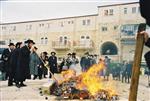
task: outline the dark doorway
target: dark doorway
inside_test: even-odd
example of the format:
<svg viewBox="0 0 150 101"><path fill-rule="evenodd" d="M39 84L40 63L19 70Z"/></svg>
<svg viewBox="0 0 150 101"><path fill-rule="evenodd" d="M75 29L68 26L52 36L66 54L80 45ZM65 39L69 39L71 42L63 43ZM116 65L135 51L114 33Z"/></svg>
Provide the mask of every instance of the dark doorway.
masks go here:
<svg viewBox="0 0 150 101"><path fill-rule="evenodd" d="M118 50L116 45L112 42L106 42L101 46L101 50L100 48L101 52L101 54L104 55L117 55L118 54Z"/></svg>

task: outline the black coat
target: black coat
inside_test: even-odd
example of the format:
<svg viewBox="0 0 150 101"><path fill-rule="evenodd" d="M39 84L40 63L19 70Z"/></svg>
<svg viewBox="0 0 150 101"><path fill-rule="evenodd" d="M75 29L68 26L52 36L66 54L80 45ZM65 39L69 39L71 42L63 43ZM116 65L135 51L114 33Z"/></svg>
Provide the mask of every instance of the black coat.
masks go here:
<svg viewBox="0 0 150 101"><path fill-rule="evenodd" d="M144 55L147 65L150 71L150 51L148 52ZM144 44L150 48L150 37L147 42Z"/></svg>
<svg viewBox="0 0 150 101"><path fill-rule="evenodd" d="M19 81L25 81L26 79L30 74L29 64L30 58L30 51L28 47L27 46L23 46L19 51L19 53L17 65L16 72L16 80Z"/></svg>
<svg viewBox="0 0 150 101"><path fill-rule="evenodd" d="M53 73L57 73L57 57L55 56L50 56L48 60L51 72Z"/></svg>
<svg viewBox="0 0 150 101"><path fill-rule="evenodd" d="M88 70L91 64L90 63L90 58L82 57L80 61L80 64L83 70Z"/></svg>
<svg viewBox="0 0 150 101"><path fill-rule="evenodd" d="M150 26L150 12L149 14L150 5L149 7L150 1L148 0L140 0L140 6L141 16L145 18L147 24Z"/></svg>
<svg viewBox="0 0 150 101"><path fill-rule="evenodd" d="M8 73L10 68L9 67L9 63L11 52L9 49L5 49L2 54L1 60L3 61L4 65L3 71Z"/></svg>
<svg viewBox="0 0 150 101"><path fill-rule="evenodd" d="M21 49L17 48L11 53L9 65L10 71L11 73L14 77L15 79L16 74L17 62L18 62L19 52L19 50Z"/></svg>

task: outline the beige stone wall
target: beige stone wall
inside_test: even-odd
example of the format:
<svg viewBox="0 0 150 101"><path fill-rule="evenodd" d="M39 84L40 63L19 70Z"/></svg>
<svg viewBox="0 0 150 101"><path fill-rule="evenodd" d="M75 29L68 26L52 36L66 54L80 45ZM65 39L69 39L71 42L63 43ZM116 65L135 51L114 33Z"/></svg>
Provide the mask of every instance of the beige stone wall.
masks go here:
<svg viewBox="0 0 150 101"><path fill-rule="evenodd" d="M77 52L77 55L81 57L84 52L88 51L93 54L97 54L101 57L105 57L101 54L101 48L103 44L107 42L111 42L115 44L119 53L116 55L110 55L110 57L114 60L121 61L125 59L132 59L132 55L131 57L129 51L134 48L135 45L123 45L122 47L121 40L121 33L120 29L122 25L129 24L138 24L142 22L144 22L144 20L140 15L138 11L139 3L134 3L136 4L119 5L102 7L98 7L98 14L96 15L81 16L77 17L72 17L56 19L44 20L38 21L34 21L19 23L6 24L0 25L1 29L0 33L1 37L1 40L6 40L6 41L8 45L9 39L14 39L14 42L19 41L24 41L29 38L35 41L38 48L38 52L46 51L49 53L52 51L56 51L58 56L64 57L68 52ZM93 47L89 49L85 48L81 48L81 49L75 47L73 43L77 43L81 40L81 36L89 36L91 41L93 42ZM63 48L54 48L53 43L55 41L59 42L59 40L62 35L62 37L66 36L70 44L69 48L61 49ZM108 10L113 9L113 15L107 16L105 16L105 10ZM47 38L47 44L41 43L41 38ZM136 13L132 14L132 7L136 7ZM102 27L107 27L107 31L102 31ZM124 14L124 8L127 8L127 14ZM13 26L16 26L16 30L14 32L13 30ZM83 25L83 24L83 20L85 20L87 24ZM88 25L86 20L90 20L90 24ZM2 30L2 26L7 28L5 29L7 30ZM145 52L149 49L145 48L144 47L144 52Z"/></svg>

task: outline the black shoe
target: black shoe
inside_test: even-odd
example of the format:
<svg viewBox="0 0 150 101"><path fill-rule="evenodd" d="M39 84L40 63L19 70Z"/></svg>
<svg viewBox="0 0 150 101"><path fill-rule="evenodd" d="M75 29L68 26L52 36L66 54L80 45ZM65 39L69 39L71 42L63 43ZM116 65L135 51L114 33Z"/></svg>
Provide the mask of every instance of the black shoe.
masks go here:
<svg viewBox="0 0 150 101"><path fill-rule="evenodd" d="M21 82L20 87L23 87L28 86L26 85L22 83Z"/></svg>
<svg viewBox="0 0 150 101"><path fill-rule="evenodd" d="M38 77L34 77L33 80L34 80Z"/></svg>
<svg viewBox="0 0 150 101"><path fill-rule="evenodd" d="M12 82L11 84L8 84L8 86L13 86Z"/></svg>
<svg viewBox="0 0 150 101"><path fill-rule="evenodd" d="M16 84L16 87L18 88L22 87L18 84Z"/></svg>

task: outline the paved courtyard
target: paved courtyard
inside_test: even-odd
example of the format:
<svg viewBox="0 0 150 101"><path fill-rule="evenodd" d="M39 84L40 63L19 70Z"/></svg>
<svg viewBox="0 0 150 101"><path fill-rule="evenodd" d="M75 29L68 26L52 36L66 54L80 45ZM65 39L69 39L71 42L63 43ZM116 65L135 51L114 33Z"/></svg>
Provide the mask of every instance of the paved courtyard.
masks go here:
<svg viewBox="0 0 150 101"><path fill-rule="evenodd" d="M58 100L57 97L53 96L41 95L40 94L39 88L44 84L50 81L49 80L48 78L46 79L38 80L40 79L34 80L28 80L25 82L27 85L27 87L18 88L14 86L10 87L7 86L7 81L0 81L0 101L31 101L45 101L46 99L45 100L46 96L48 99L46 100L51 101L58 101ZM138 93L138 100L141 101L150 101L150 88L147 87L147 76L140 76L139 86ZM127 100L128 98L130 84L124 83L119 82L121 81L113 81L113 83L115 86L120 98L120 101L129 101ZM57 73L56 78L59 78L59 76ZM74 100L72 101L76 101L78 100ZM61 100L60 100L59 101L63 101Z"/></svg>

